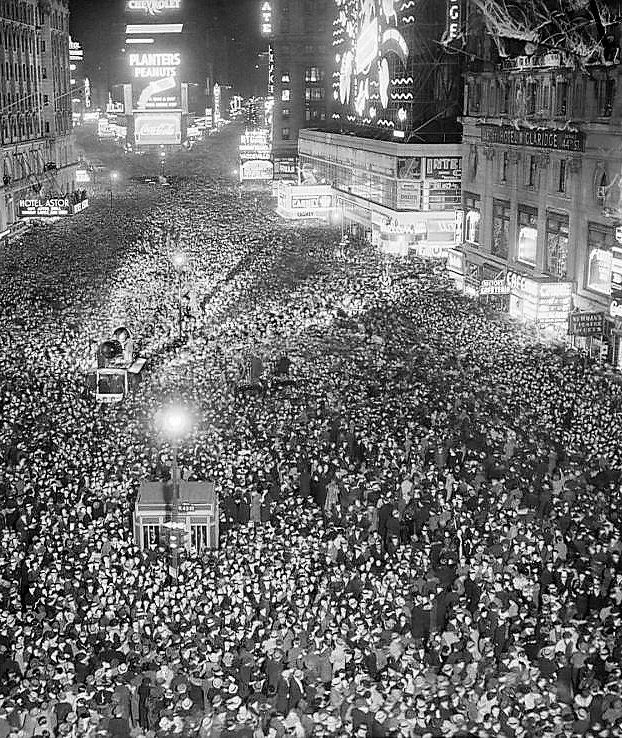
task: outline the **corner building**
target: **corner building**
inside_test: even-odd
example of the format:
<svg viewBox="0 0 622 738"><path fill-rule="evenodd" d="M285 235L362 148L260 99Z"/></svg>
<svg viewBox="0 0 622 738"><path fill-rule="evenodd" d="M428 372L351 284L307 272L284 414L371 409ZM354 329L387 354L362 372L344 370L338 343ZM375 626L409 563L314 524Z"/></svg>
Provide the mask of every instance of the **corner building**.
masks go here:
<svg viewBox="0 0 622 738"><path fill-rule="evenodd" d="M481 295L484 280L498 293L510 314L560 336L566 336L570 311L603 313L610 362L620 365L620 340L617 334L622 325L615 303L616 289L622 289L622 266L618 240L620 219L620 174L622 170L622 82L618 64L590 65L588 74L572 68L560 53L539 57L521 57L504 63L501 68L468 73L466 88L466 114L463 119L463 187L457 246L450 252L448 266L456 284L468 294Z"/></svg>
<svg viewBox="0 0 622 738"><path fill-rule="evenodd" d="M0 235L8 235L19 221L19 199L70 194L75 188L76 163L71 133L72 126L69 45L69 0L51 0L44 4L35 0L1 0L0 5L0 143L0 158L2 169L0 204Z"/></svg>

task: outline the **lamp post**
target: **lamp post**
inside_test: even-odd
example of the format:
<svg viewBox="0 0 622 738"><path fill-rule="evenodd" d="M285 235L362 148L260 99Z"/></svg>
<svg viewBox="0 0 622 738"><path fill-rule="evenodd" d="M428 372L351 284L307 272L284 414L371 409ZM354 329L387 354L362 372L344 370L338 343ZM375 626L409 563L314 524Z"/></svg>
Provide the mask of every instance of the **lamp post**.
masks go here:
<svg viewBox="0 0 622 738"><path fill-rule="evenodd" d="M161 411L160 416L160 425L165 436L171 441L172 451L171 478L173 489L173 496L171 508L171 520L164 524L168 528L171 534L175 531L181 531L185 526L179 522L180 500L180 478L178 458L179 441L190 431L191 419L190 414L183 406L171 405ZM174 545L169 543L172 567L175 577L177 576L179 560L179 548L180 540L176 540Z"/></svg>
<svg viewBox="0 0 622 738"><path fill-rule="evenodd" d="M181 287L182 281L182 275L188 261L187 256L183 251L176 251L172 257L172 262L178 276L178 315L179 337L181 342L182 336L183 313L182 306L182 291Z"/></svg>
<svg viewBox="0 0 622 738"><path fill-rule="evenodd" d="M161 150L160 155L160 175L163 179L165 176L165 168L166 152Z"/></svg>
<svg viewBox="0 0 622 738"><path fill-rule="evenodd" d="M111 184L110 191L110 199L109 212L112 216L113 208L113 190L115 182L118 180L119 172L113 171L110 175Z"/></svg>

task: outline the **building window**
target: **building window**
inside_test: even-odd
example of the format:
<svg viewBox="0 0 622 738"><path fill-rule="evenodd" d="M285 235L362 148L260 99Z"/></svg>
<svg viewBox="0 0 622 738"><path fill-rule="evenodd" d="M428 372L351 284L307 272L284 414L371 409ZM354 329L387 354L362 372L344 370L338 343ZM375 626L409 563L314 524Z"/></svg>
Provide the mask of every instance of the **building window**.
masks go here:
<svg viewBox="0 0 622 738"><path fill-rule="evenodd" d="M481 82L478 80L473 80L470 85L470 91L468 103L469 111L471 113L479 113L481 105Z"/></svg>
<svg viewBox="0 0 622 738"><path fill-rule="evenodd" d="M320 82L324 80L324 71L318 67L313 66L305 68L305 82L314 82L312 83Z"/></svg>
<svg viewBox="0 0 622 738"><path fill-rule="evenodd" d="M537 186L538 178L538 168L537 159L536 155L530 155L528 158L526 163L527 167L526 186L534 188Z"/></svg>
<svg viewBox="0 0 622 738"><path fill-rule="evenodd" d="M281 115L284 118L289 118L290 116L290 109L288 108L282 108Z"/></svg>
<svg viewBox="0 0 622 738"><path fill-rule="evenodd" d="M510 222L510 217L511 211L509 202L493 200L493 213L492 234L491 253L496 256L507 259L509 252Z"/></svg>
<svg viewBox="0 0 622 738"><path fill-rule="evenodd" d="M537 81L533 80L528 82L527 87L527 98L526 102L527 106L527 115L534 115L536 111L537 100L538 90L538 85Z"/></svg>
<svg viewBox="0 0 622 738"><path fill-rule="evenodd" d="M604 207L606 200L609 185L607 173L603 172L597 185L596 192L596 201L599 206Z"/></svg>
<svg viewBox="0 0 622 738"><path fill-rule="evenodd" d="M143 525L143 548L157 548L160 544L160 525Z"/></svg>
<svg viewBox="0 0 622 738"><path fill-rule="evenodd" d="M567 114L568 102L568 82L565 80L560 80L556 82L555 89L555 116L564 116Z"/></svg>
<svg viewBox="0 0 622 738"><path fill-rule="evenodd" d="M499 162L500 160L500 181L504 183L507 182L507 178L509 161L509 154L507 151L503 151L501 156Z"/></svg>
<svg viewBox="0 0 622 738"><path fill-rule="evenodd" d="M288 89L283 89L281 93L281 100L285 102L289 102L290 100L290 90Z"/></svg>
<svg viewBox="0 0 622 738"><path fill-rule="evenodd" d="M281 132L281 136L282 140L289 140L290 138L291 132L289 127L283 127Z"/></svg>
<svg viewBox="0 0 622 738"><path fill-rule="evenodd" d="M567 162L564 158L559 161L558 180L558 193L566 193L567 181Z"/></svg>
<svg viewBox="0 0 622 738"><path fill-rule="evenodd" d="M481 196L476 194L465 193L465 197L464 201L465 205L465 241L475 244L480 244L480 238L481 201Z"/></svg>
<svg viewBox="0 0 622 738"><path fill-rule="evenodd" d="M190 539L191 547L195 553L199 554L208 547L208 526L203 524L191 525L190 530Z"/></svg>
<svg viewBox="0 0 622 738"><path fill-rule="evenodd" d="M284 83L289 83L290 81L290 76L289 72L283 72L281 76L281 82Z"/></svg>
<svg viewBox="0 0 622 738"><path fill-rule="evenodd" d="M537 249L537 221L538 213L537 209L532 207L519 205L518 212L518 233L517 256L518 260L532 265L536 265Z"/></svg>
<svg viewBox="0 0 622 738"><path fill-rule="evenodd" d="M593 223L588 223L588 259L586 281L586 287L602 294L609 295L611 290L612 256L611 247L614 242L613 230L605 226Z"/></svg>
<svg viewBox="0 0 622 738"><path fill-rule="evenodd" d="M546 229L546 269L549 273L562 279L566 279L567 271L568 246L569 238L569 220L568 215L562 215L554 213L547 214Z"/></svg>
<svg viewBox="0 0 622 738"><path fill-rule="evenodd" d="M597 109L599 117L611 117L613 106L615 95L615 91L616 85L615 80L611 78L596 80L595 83Z"/></svg>

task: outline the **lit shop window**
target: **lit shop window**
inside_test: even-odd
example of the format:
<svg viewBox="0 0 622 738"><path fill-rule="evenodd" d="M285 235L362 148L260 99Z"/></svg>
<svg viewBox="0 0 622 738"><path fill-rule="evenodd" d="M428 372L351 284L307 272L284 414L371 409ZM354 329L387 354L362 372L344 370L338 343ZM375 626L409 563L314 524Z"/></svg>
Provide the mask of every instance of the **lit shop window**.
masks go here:
<svg viewBox="0 0 622 738"><path fill-rule="evenodd" d="M465 241L475 244L480 244L480 229L481 207L481 197L478 195L474 195L467 193L465 196Z"/></svg>
<svg viewBox="0 0 622 738"><path fill-rule="evenodd" d="M569 232L569 216L552 213L547 214L546 237L546 253L547 263L546 268L549 273L563 279L566 279L568 254Z"/></svg>
<svg viewBox="0 0 622 738"><path fill-rule="evenodd" d="M537 209L520 206L518 212L518 239L517 258L521 261L526 263L535 265L537 254Z"/></svg>
<svg viewBox="0 0 622 738"><path fill-rule="evenodd" d="M586 282L588 288L604 294L611 294L612 255L611 246L613 235L609 228L595 224L588 224L588 260Z"/></svg>
<svg viewBox="0 0 622 738"><path fill-rule="evenodd" d="M493 200L493 215L492 234L491 253L501 258L507 258L509 251L510 225L511 212L510 203L505 201Z"/></svg>

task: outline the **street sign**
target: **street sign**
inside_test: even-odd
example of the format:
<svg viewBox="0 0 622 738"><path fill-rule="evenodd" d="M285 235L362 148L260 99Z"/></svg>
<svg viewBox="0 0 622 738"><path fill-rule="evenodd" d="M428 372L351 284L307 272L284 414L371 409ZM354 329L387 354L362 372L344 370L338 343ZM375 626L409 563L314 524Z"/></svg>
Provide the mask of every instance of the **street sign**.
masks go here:
<svg viewBox="0 0 622 738"><path fill-rule="evenodd" d="M597 336L603 334L604 324L604 314L601 312L577 312L570 314L569 327L569 334L572 335L585 337L590 336Z"/></svg>

